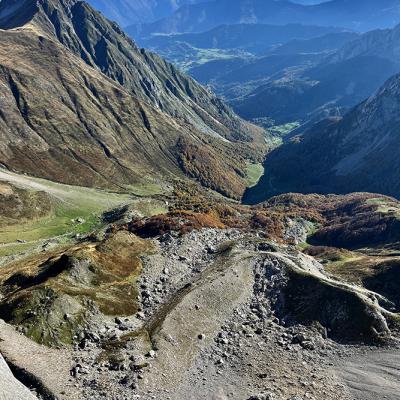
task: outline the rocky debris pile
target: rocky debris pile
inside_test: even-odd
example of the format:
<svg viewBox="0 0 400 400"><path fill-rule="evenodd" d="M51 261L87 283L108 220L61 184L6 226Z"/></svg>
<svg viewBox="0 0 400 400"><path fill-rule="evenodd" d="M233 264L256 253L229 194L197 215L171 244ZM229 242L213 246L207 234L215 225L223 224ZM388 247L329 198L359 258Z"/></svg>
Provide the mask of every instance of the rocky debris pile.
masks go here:
<svg viewBox="0 0 400 400"><path fill-rule="evenodd" d="M321 264L289 247L282 247L236 230L207 229L182 235L170 233L153 240L155 251L142 257L142 272L138 281L138 312L130 317L110 319L99 324L85 334L75 348L75 364L71 369L71 381L82 388L88 398L147 398L175 400L188 397L194 391L199 395L193 399L214 398L215 393L223 392L222 398L254 398L283 400L324 398L347 400L346 390L329 372L334 361L353 353L353 347L339 345L334 339L332 324L360 317L352 314L354 309L341 309L342 319L329 323L313 309L314 303L325 304L322 309L329 308L333 304L330 296L321 296L326 287L357 300L375 318L384 318L378 306L364 298L364 294L349 286L337 285L324 275ZM291 281L297 282L296 277L306 278L319 284L305 297L293 297ZM309 321L297 320L302 315L292 308L295 299L313 315ZM240 289L234 296L228 282Z"/></svg>
<svg viewBox="0 0 400 400"><path fill-rule="evenodd" d="M138 282L140 286L139 300L142 306L142 311L138 316L139 318L152 315L163 302L169 297L175 295L178 290L184 288L188 288L206 267L210 265L217 255L224 251L231 243L242 238L245 234L237 230L229 230L207 229L208 230L193 231L182 237L176 233L168 233L159 238L159 251L155 254L142 258L143 264L143 270Z"/></svg>

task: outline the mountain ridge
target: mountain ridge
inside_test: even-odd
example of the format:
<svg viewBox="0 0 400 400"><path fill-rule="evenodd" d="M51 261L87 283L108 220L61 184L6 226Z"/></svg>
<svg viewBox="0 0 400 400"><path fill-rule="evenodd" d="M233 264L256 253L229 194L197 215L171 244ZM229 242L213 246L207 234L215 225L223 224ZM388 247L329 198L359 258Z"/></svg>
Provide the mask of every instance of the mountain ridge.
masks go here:
<svg viewBox="0 0 400 400"><path fill-rule="evenodd" d="M333 25L365 31L382 27L386 27L398 23L400 15L398 8L399 4L398 0L383 0L378 3L373 0L361 0L350 2L343 0L334 0L314 5L303 5L284 0L280 1L267 0L269 1L255 0L248 1L242 0L231 1L225 0L216 0L218 1L183 6L170 16L152 23L140 26L136 31L138 35L144 36L154 33L177 33L198 32L210 29L221 24L222 20L229 24L241 22L254 23L268 23L283 24L300 22L308 24ZM199 19L195 17L199 15L203 17Z"/></svg>
<svg viewBox="0 0 400 400"><path fill-rule="evenodd" d="M396 197L400 197L400 187L397 172L400 166L397 155L393 150L399 146L398 130L400 125L398 114L400 103L400 74L391 78L373 95L341 118L322 121L303 134L295 137L281 147L273 151L267 158L265 163L266 173L256 188L249 190L245 196L245 200L252 203L285 192L316 193L336 193L340 194L361 191L380 193Z"/></svg>
<svg viewBox="0 0 400 400"><path fill-rule="evenodd" d="M9 168L68 183L117 187L156 176L180 176L188 170L181 165L182 154L188 155L180 139L185 136L185 144L193 151L200 148L207 158L207 165L200 160L190 176L197 179L216 163L227 176L226 182L209 173L202 183L237 198L245 187L245 157L263 157L255 144L262 141L261 132L241 120L217 98L207 92L199 85L156 56L141 50L113 23L107 21L84 2L73 0L6 1L0 3L0 28L6 28L1 35L1 53L10 57L1 57L2 84L8 92L3 98L2 129L3 142L1 162ZM16 6L24 8L24 13L4 12ZM234 151L245 156L232 158ZM34 74L34 70L41 71L41 75ZM221 163L220 159L225 157L227 162ZM241 151L236 142L243 144Z"/></svg>
<svg viewBox="0 0 400 400"><path fill-rule="evenodd" d="M313 61L313 53L302 55L308 62L308 66L297 62L293 55L287 64L274 76L262 75L263 71L268 69L256 68L258 64L262 65L262 59L254 61L248 64L248 70L259 70L259 85L254 77L248 76L248 81L253 81L255 88L234 100L230 103L240 115L247 119L269 117L281 124L294 121L308 122L315 119L320 120L319 115L341 115L343 110L347 111L368 97L391 77L400 71L400 49L398 45L398 39L400 35L400 24L391 29L375 30L355 37L345 43L339 48L320 57ZM273 57L291 55L291 51L279 53L279 47L264 59L274 65ZM238 75L247 76L238 70L218 78L217 84L224 84L223 80ZM280 102L273 102L274 97L279 96ZM301 50L301 42L297 47ZM296 45L292 49L296 52ZM218 90L223 93L223 88ZM230 84L234 83L233 79Z"/></svg>

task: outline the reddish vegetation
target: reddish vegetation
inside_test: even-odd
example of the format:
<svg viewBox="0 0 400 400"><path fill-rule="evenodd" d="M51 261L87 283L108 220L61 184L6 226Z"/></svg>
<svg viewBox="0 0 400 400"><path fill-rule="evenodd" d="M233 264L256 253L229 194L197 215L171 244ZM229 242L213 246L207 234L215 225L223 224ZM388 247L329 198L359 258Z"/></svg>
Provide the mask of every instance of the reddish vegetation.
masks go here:
<svg viewBox="0 0 400 400"><path fill-rule="evenodd" d="M141 237L146 238L162 235L172 231L179 232L183 234L194 230L198 230L204 228L224 228L225 226L219 219L218 215L210 213L194 213L186 211L182 211L180 212L174 212L167 214L159 215L143 220L133 221L128 227L129 231L133 232Z"/></svg>
<svg viewBox="0 0 400 400"><path fill-rule="evenodd" d="M238 199L242 196L246 188L245 177L245 164L243 158L237 154L229 154L234 150L218 142L206 143L191 143L181 138L178 145L179 156L179 162L182 169L187 175L198 180L203 186L208 187L228 197ZM221 151L233 157L220 158Z"/></svg>
<svg viewBox="0 0 400 400"><path fill-rule="evenodd" d="M194 185L186 185L177 187L171 201L172 205L169 213L149 218L133 221L127 229L143 237L154 237L172 231L183 233L203 228L235 228L260 232L267 238L280 242L284 241L286 227L289 220L301 218L315 224L318 229L309 239L310 243L319 246L326 246L348 248L360 247L383 242L400 240L400 223L395 214L378 212L379 204L368 200L377 199L378 195L359 193L343 196L335 196L288 194L275 197L258 206L249 207L216 199ZM378 197L394 207L400 207L400 203L390 197Z"/></svg>

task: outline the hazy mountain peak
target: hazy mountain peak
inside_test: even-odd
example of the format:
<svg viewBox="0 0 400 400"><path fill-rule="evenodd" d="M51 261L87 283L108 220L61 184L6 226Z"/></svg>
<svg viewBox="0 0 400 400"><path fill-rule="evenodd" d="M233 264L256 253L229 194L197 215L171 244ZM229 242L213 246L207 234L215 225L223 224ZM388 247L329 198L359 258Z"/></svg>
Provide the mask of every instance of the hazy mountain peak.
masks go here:
<svg viewBox="0 0 400 400"><path fill-rule="evenodd" d="M252 23L275 24L283 25L289 23L295 23L314 24L326 26L337 26L364 31L376 28L392 26L400 21L400 0L389 0L377 1L373 0L352 1L334 0L313 5L298 4L290 1L258 0L218 0L188 6L179 9L172 14L156 22L140 26L137 30L137 34L146 35L158 32L162 33L199 32L211 29L224 23L233 24L244 22Z"/></svg>

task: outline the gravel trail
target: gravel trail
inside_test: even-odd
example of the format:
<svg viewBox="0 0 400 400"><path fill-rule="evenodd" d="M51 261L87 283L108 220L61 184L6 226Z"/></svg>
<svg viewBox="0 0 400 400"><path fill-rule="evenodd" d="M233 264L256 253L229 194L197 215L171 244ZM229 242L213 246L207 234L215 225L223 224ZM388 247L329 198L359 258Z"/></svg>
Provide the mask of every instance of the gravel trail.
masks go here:
<svg viewBox="0 0 400 400"><path fill-rule="evenodd" d="M385 351L373 352L367 355L349 359L343 366L339 368L338 374L349 388L354 400L400 400L400 350Z"/></svg>

